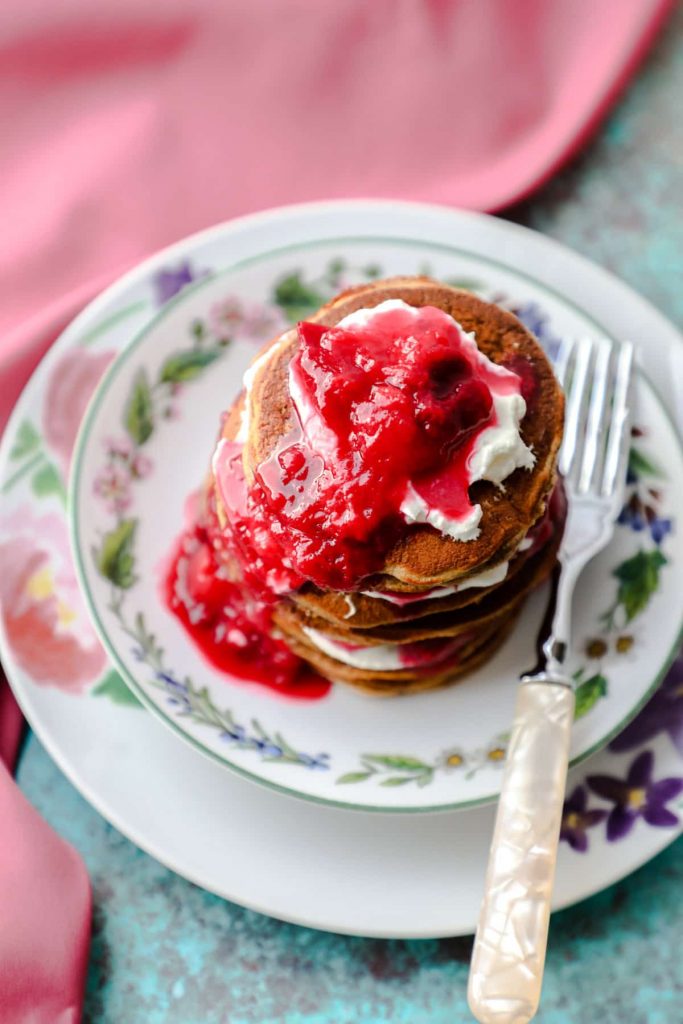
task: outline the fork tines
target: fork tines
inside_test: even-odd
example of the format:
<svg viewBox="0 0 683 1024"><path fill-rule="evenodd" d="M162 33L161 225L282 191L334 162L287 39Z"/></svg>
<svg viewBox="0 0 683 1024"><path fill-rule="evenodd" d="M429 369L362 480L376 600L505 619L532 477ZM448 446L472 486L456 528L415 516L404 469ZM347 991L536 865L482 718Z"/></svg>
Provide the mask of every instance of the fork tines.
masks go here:
<svg viewBox="0 0 683 1024"><path fill-rule="evenodd" d="M556 373L566 395L565 431L559 458L559 470L578 494L611 495L624 475L628 448L626 427L629 420L629 388L633 359L633 345L627 342L621 343L585 337L577 340L571 339L563 342L556 364Z"/></svg>

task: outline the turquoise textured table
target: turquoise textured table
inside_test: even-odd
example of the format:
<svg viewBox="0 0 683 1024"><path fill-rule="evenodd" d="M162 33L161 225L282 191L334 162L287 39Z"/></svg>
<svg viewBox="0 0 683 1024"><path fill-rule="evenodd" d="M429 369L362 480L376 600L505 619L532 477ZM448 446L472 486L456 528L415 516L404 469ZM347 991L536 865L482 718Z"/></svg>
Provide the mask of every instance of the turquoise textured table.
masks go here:
<svg viewBox="0 0 683 1024"><path fill-rule="evenodd" d="M94 926L84 1021L99 1024L372 1024L460 1024L471 1020L464 999L471 939L404 942L357 939L327 935L273 921L209 895L160 866L116 832L73 790L32 735L24 746L18 773L20 786L50 824L78 848L86 861L94 889ZM508 212L513 219L555 237L617 273L680 325L683 321L681 210L683 133L680 105L683 94L683 10L679 10L622 102L586 152L532 200ZM586 902L553 917L540 1024L683 1024L683 888L683 838L629 878Z"/></svg>

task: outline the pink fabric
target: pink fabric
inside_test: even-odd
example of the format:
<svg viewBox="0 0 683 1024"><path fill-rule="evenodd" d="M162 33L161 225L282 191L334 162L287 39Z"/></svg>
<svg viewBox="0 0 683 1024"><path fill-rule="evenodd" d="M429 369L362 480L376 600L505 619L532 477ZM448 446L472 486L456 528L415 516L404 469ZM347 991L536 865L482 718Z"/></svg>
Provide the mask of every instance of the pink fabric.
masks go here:
<svg viewBox="0 0 683 1024"><path fill-rule="evenodd" d="M81 1019L81 1007L87 969L91 914L91 895L88 875L79 854L55 833L27 802L8 773L16 763L23 723L20 710L0 671L0 909L0 1021L4 1024L77 1024ZM0 349L0 431L22 386L45 351L89 296L84 291L54 305L20 331L13 344Z"/></svg>
<svg viewBox="0 0 683 1024"><path fill-rule="evenodd" d="M4 1024L76 1024L81 1018L81 1005L87 964L90 924L90 889L85 867L76 852L49 828L20 792L0 762L0 908L0 1018Z"/></svg>
<svg viewBox="0 0 683 1024"><path fill-rule="evenodd" d="M401 0L234 0L228 4L205 0L120 0L95 4L85 0L4 0L0 7L0 224L0 330L17 324L72 289L115 271L184 234L243 212L294 201L344 196L404 197L493 210L522 197L553 171L585 137L634 66L671 3L667 0Z"/></svg>
<svg viewBox="0 0 683 1024"><path fill-rule="evenodd" d="M0 429L37 360L80 306L108 279L146 254L192 231L241 213L287 202L344 196L403 197L492 210L519 199L548 177L587 137L634 68L671 5L670 0L425 0L235 0L228 4L205 0L121 0L93 4L86 0L5 0L0 6L0 224ZM0 1007L3 1024L75 1024L79 1018L89 941L90 895L85 867L73 849L55 835L24 799L1 763L13 764L20 736L20 712L0 678Z"/></svg>

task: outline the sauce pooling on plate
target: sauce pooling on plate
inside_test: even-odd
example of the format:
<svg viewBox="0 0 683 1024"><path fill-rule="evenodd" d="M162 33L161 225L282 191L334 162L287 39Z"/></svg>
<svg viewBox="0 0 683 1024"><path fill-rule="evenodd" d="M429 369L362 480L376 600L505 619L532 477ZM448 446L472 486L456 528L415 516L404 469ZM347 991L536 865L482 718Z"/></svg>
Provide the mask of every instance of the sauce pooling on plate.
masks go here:
<svg viewBox="0 0 683 1024"><path fill-rule="evenodd" d="M191 521L177 543L163 581L163 596L167 607L179 620L195 644L210 664L231 677L260 684L282 695L309 700L324 698L332 685L316 673L283 642L272 633L271 604L264 593L257 595L241 582L230 580L216 553L221 542L216 530L215 514L209 510Z"/></svg>

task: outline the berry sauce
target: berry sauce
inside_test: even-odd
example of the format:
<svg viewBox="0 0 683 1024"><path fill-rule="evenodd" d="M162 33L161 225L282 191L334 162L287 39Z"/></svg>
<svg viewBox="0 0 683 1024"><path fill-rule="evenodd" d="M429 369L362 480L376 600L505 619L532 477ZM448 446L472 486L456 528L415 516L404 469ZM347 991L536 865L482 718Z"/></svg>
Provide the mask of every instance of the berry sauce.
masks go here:
<svg viewBox="0 0 683 1024"><path fill-rule="evenodd" d="M176 545L163 581L163 594L167 607L175 615L209 663L232 678L257 683L290 698L312 700L324 697L331 688L330 682L316 674L305 661L292 652L286 644L273 633L271 619L272 598L262 586L255 589L246 585L236 566L236 578L232 580L226 567L230 544L221 533L210 498L205 510L195 513Z"/></svg>
<svg viewBox="0 0 683 1024"><path fill-rule="evenodd" d="M563 532L567 511L567 498L562 480L559 478L547 502L544 513L530 529L525 538L526 544L514 558L522 557L526 560L536 554L548 544L557 531ZM382 590L381 595L397 607L400 616L406 608L405 617L409 618L414 615L414 605L424 601L447 596L457 593L457 585L450 587L437 588L421 593L410 593L387 590ZM367 596L375 596L369 592Z"/></svg>
<svg viewBox="0 0 683 1024"><path fill-rule="evenodd" d="M285 696L307 700L323 698L332 685L289 649L272 625L273 604L308 580L325 589L352 591L383 567L387 551L410 530L400 511L408 488L453 520L470 514L468 461L481 431L497 424L493 395L520 393L520 376L483 359L450 317L429 306L418 311L394 308L373 316L371 324L328 328L318 324L299 323L299 346L290 366L290 386L295 407L292 428L269 458L257 467L253 481L245 479L242 444L221 439L213 460L214 478L228 524L220 525L211 488L178 542L164 580L165 601L208 661L230 677L258 683ZM461 643L430 641L402 647L401 656L407 666L457 661Z"/></svg>
<svg viewBox="0 0 683 1024"><path fill-rule="evenodd" d="M480 432L497 424L493 395L520 393L520 379L514 372L487 362L450 317L432 306L419 309L394 308L376 313L369 324L331 327L306 322L298 324L299 346L290 366L290 387L296 411L292 428L269 457L256 468L254 481L245 489L237 446L223 442L214 461L217 483L244 560L265 585L282 592L307 579L323 589L354 591L366 577L382 569L388 550L410 530L400 510L409 489L450 519L463 520L472 512L468 463Z"/></svg>

